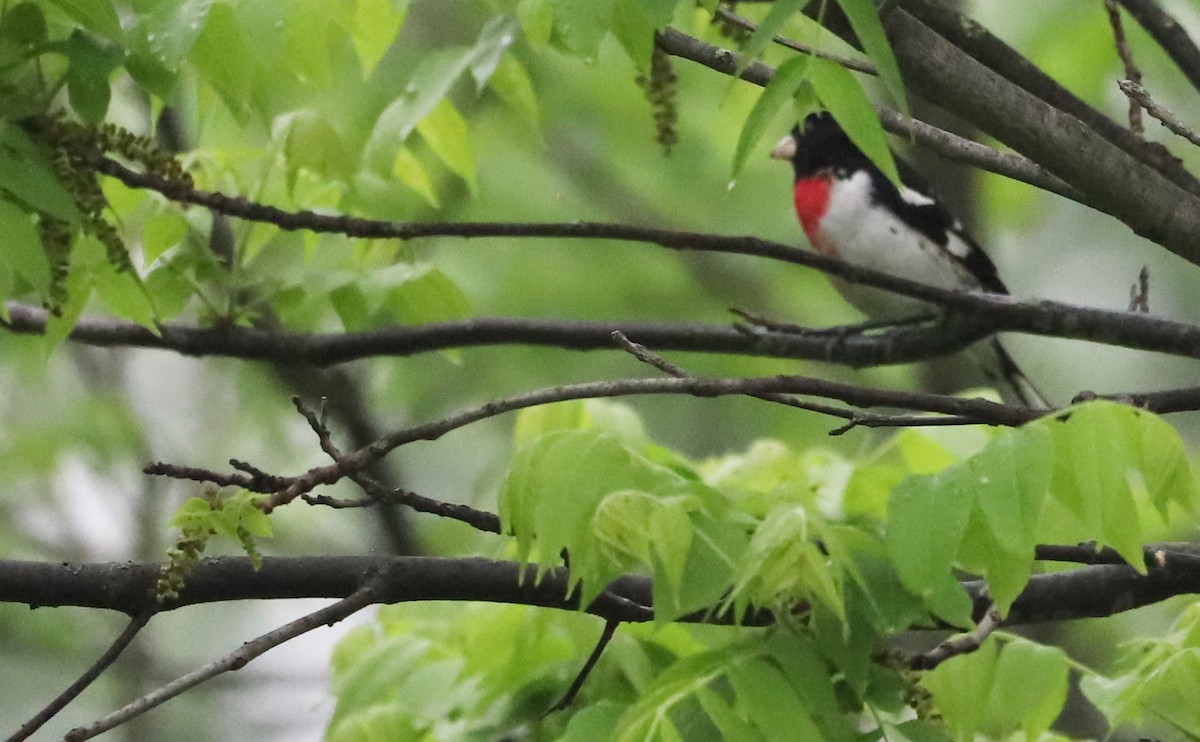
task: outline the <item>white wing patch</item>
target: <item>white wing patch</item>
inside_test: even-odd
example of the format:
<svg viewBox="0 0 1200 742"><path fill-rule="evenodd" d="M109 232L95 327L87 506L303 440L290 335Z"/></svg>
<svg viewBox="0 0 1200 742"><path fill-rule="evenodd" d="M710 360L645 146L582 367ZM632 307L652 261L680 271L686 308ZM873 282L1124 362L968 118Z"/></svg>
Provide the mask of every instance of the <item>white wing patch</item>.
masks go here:
<svg viewBox="0 0 1200 742"><path fill-rule="evenodd" d="M900 192L901 198L910 205L920 207L933 205L936 203L934 199L924 194L909 187L903 187Z"/></svg>
<svg viewBox="0 0 1200 742"><path fill-rule="evenodd" d="M946 249L949 253L962 260L966 260L971 253L976 249L969 243L960 236L961 225L956 222L954 227L956 231L948 233L947 238Z"/></svg>

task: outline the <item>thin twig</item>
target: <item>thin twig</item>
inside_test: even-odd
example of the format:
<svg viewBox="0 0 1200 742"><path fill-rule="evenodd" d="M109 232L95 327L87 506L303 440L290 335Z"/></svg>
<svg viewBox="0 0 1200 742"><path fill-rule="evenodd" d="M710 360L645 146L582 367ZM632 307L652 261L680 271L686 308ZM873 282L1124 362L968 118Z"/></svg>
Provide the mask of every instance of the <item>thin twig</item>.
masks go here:
<svg viewBox="0 0 1200 742"><path fill-rule="evenodd" d="M607 620L605 626L593 650L568 689L559 701L546 711L541 717L544 718L557 711L566 709L573 704L584 684L610 642L620 624L619 620Z"/></svg>
<svg viewBox="0 0 1200 742"><path fill-rule="evenodd" d="M1000 616L994 602L987 610L974 629L966 633L946 640L930 651L913 657L909 665L915 670L930 670L952 657L977 651L982 644L1000 625Z"/></svg>
<svg viewBox="0 0 1200 742"><path fill-rule="evenodd" d="M575 384L545 389L496 400L442 419L391 433L369 445L347 454L333 465L315 468L291 479L287 489L273 491L267 510L286 504L317 487L334 483L352 472L359 471L398 447L419 440L434 440L453 430L508 412L566 400L652 394L684 394L703 397L784 393L808 395L836 399L860 407L881 406L973 417L981 424L1019 425L1042 415L1040 411L977 399L966 399L944 395L875 389L801 376L774 376L753 378L703 378L633 379Z"/></svg>
<svg viewBox="0 0 1200 742"><path fill-rule="evenodd" d="M1147 266L1143 266L1138 273L1137 282L1130 287L1130 303L1128 311L1144 313L1149 313L1150 309L1149 304L1149 275Z"/></svg>
<svg viewBox="0 0 1200 742"><path fill-rule="evenodd" d="M850 70L872 75L878 75L878 70L872 63L820 50L813 47L776 34L773 38L774 43L800 53L832 61ZM757 31L757 24L723 7L717 7L714 14L723 21L751 32Z"/></svg>
<svg viewBox="0 0 1200 742"><path fill-rule="evenodd" d="M954 415L948 416L910 415L906 416L892 415L876 415L798 399L794 396L779 394L750 394L755 398L799 409L845 419L846 423L831 430L829 434L833 436L841 435L856 427L908 427L962 425L976 424L972 418ZM624 349L640 361L652 366L675 378L696 378L683 368L670 362L638 343L630 341L623 333L616 331L613 335L614 340Z"/></svg>
<svg viewBox="0 0 1200 742"><path fill-rule="evenodd" d="M1197 91L1200 91L1200 49L1177 20L1169 14L1154 0L1121 0L1121 3L1130 14L1150 35L1169 56Z"/></svg>
<svg viewBox="0 0 1200 742"><path fill-rule="evenodd" d="M375 589L368 584L342 600L247 642L235 651L218 660L184 675L156 690L149 693L89 725L71 730L64 738L64 742L78 742L95 737L128 721L186 691L223 673L238 670L267 651L316 628L337 623L373 602Z"/></svg>
<svg viewBox="0 0 1200 742"><path fill-rule="evenodd" d="M391 490L360 470L346 472L348 476L366 492L369 499L364 501L342 501L324 496L304 496L307 503L315 505L324 505L335 508L367 507L371 505L384 503L403 505L416 511L457 520L484 532L501 533L501 523L498 515L465 505L442 502L399 488ZM297 395L292 402L317 435L322 449L336 464L342 462L344 455L333 441L324 418L324 400L322 400L322 415L312 412Z"/></svg>
<svg viewBox="0 0 1200 742"><path fill-rule="evenodd" d="M1172 112L1154 101L1148 91L1141 85L1131 80L1120 80L1117 85L1124 94L1143 108L1153 117L1157 119L1171 132L1186 139L1194 145L1200 146L1200 136L1191 128L1186 125Z"/></svg>
<svg viewBox="0 0 1200 742"><path fill-rule="evenodd" d="M1126 78L1135 83L1140 84L1142 80L1142 74L1135 62L1125 34L1117 0L1104 0L1108 19L1113 32L1116 49L1124 67ZM1135 101L1131 99L1129 103L1128 117L1131 131L1140 136L1144 131L1140 105Z"/></svg>
<svg viewBox="0 0 1200 742"><path fill-rule="evenodd" d="M94 682L106 669L112 665L149 621L156 611L156 603L131 617L126 627L101 656L74 682L21 727L17 732L8 738L6 742L18 742L29 737L57 714Z"/></svg>

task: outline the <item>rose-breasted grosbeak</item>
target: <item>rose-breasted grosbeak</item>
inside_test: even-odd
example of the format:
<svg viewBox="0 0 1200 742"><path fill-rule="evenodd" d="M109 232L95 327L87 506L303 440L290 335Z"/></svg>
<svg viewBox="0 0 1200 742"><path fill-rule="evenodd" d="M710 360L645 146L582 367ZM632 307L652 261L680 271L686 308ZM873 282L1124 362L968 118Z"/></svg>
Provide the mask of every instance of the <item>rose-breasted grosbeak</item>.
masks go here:
<svg viewBox="0 0 1200 742"><path fill-rule="evenodd" d="M920 177L901 161L896 160L904 187L898 189L850 140L828 112L809 114L802 129L797 127L772 150L772 157L791 161L795 170L794 203L802 227L816 252L919 282L951 290L1008 294L991 260L963 230L962 225L930 194ZM1045 401L998 342L993 338L973 353L1005 401L1045 407ZM929 306L914 299L830 277L834 286L845 299L873 320L905 319L929 312Z"/></svg>

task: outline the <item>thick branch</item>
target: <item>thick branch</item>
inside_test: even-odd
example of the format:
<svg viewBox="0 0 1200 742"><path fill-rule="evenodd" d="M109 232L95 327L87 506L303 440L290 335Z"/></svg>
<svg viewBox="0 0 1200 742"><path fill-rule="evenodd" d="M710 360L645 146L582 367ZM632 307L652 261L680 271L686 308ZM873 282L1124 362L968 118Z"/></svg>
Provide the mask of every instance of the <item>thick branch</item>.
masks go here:
<svg viewBox="0 0 1200 742"><path fill-rule="evenodd" d="M879 335L772 332L747 334L729 327L685 323L488 318L337 334L270 333L248 328L230 327L205 329L170 323L161 326L159 336L128 322L84 318L70 334L73 340L95 345L166 348L188 355L217 355L286 363L332 364L381 355L400 356L449 348L504 344L544 345L579 350L616 348L610 333L617 330L652 349L743 354L829 361L857 367L910 362L952 353L993 332L1016 332L1089 341L1200 359L1200 327L1138 313L1093 309L1049 301L1017 302L1006 296L958 293L920 284L777 243L746 237L726 237L611 224L420 224L418 226L481 237L527 229L527 236L543 236L557 229L581 238L611 238L651 242L675 248L754 255L810 267L845 278L935 303L973 318L968 323L930 327L901 327ZM9 302L11 322L5 326L14 332L39 333L45 331L46 311Z"/></svg>
<svg viewBox="0 0 1200 742"><path fill-rule="evenodd" d="M1007 80L1014 86L1033 95L1056 109L1084 123L1089 129L1134 157L1150 163L1178 186L1194 194L1200 194L1200 183L1157 145L1148 143L1072 93L1015 50L982 26L945 4L931 0L903 0L901 6L912 15L969 56Z"/></svg>
<svg viewBox="0 0 1200 742"><path fill-rule="evenodd" d="M1200 265L1200 199L1126 151L1117 147L1076 118L1017 86L991 70L901 9L887 14L888 32L907 84L921 96L958 115L1026 155L1089 196L1089 201L1124 222L1139 234L1158 243L1187 260Z"/></svg>
<svg viewBox="0 0 1200 742"><path fill-rule="evenodd" d="M641 343L661 351L684 351L829 361L859 367L912 362L955 352L990 332L964 323L953 327L899 327L891 331L869 335L820 331L807 334L788 332L746 332L726 325L618 320L593 321L490 317L414 326L397 326L352 333L299 333L240 327L204 328L177 323L161 324L158 336L135 323L105 318L83 317L71 332L71 340L95 346L156 348L193 356L217 356L295 364L330 365L381 356L401 357L445 349L501 345L544 346L575 350L616 350L611 333L618 329ZM44 309L9 302L10 324L0 326L19 333L42 334L49 314Z"/></svg>
<svg viewBox="0 0 1200 742"><path fill-rule="evenodd" d="M372 598L377 604L437 600L511 603L571 610L578 609L578 596L567 596L568 573L564 568L549 569L538 582L533 565L526 568L523 581L519 564L478 558L388 557L338 557L267 558L256 572L248 559L229 557L199 561L178 600L161 607L169 611L185 605L234 600L348 597L378 575L378 591ZM1107 616L1165 600L1176 595L1200 593L1200 570L1174 567L1168 564L1143 576L1124 565L1095 565L1071 571L1035 575L1010 610L1006 625ZM146 606L146 596L158 576L158 563L71 564L0 560L0 601L39 607L66 606L101 608L134 614ZM634 622L652 620L652 616L638 607L651 604L651 583L646 577L626 577L616 582L585 610L606 619ZM983 582L971 582L964 585L978 606L978 619L992 604Z"/></svg>
<svg viewBox="0 0 1200 742"><path fill-rule="evenodd" d="M1200 50L1177 20L1165 11L1153 0L1119 0L1132 17L1147 31L1171 58L1195 88L1200 92Z"/></svg>

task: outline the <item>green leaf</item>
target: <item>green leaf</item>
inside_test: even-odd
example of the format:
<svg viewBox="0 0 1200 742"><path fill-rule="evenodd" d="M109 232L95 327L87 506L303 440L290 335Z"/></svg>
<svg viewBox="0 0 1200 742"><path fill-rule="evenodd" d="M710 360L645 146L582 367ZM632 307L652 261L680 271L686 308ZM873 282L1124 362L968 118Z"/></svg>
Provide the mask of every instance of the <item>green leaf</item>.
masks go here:
<svg viewBox="0 0 1200 742"><path fill-rule="evenodd" d="M392 169L394 174L399 182L422 197L429 205L436 209L440 207L440 202L426 169L407 147L401 147L397 152Z"/></svg>
<svg viewBox="0 0 1200 742"><path fill-rule="evenodd" d="M21 2L7 8L0 18L0 38L26 50L47 40L48 36L46 18L41 8L33 2Z"/></svg>
<svg viewBox="0 0 1200 742"><path fill-rule="evenodd" d="M542 565L556 564L562 550L567 549L571 555L571 576L573 585L583 581L582 605L589 603L601 589L631 565L631 560L613 561L612 539L605 541L593 532L593 523L601 504L613 493L640 492L662 497L686 493L692 484L665 468L657 466L623 446L611 437L590 430L570 430L547 434L522 446L515 455L500 496L500 512L505 531L517 537L519 557L523 560L530 558L530 549L536 538Z"/></svg>
<svg viewBox="0 0 1200 742"><path fill-rule="evenodd" d="M1004 738L1019 729L1024 731L1027 739L1035 740L1048 730L1061 713L1067 697L1069 681L1069 662L1062 650L1017 638L1005 645L995 666L992 693L986 704L985 728L994 738ZM1020 714L1014 714L1014 709L1020 709Z"/></svg>
<svg viewBox="0 0 1200 742"><path fill-rule="evenodd" d="M684 701L735 666L760 652L762 648L746 643L700 653L677 662L655 679L650 687L639 694L637 700L622 716L618 724L610 732L609 738L615 742L640 742L657 738L664 733L663 725L669 723L668 715L672 708Z"/></svg>
<svg viewBox="0 0 1200 742"><path fill-rule="evenodd" d="M777 0L772 3L766 15L743 46L743 56L739 63L739 67L744 67L752 60L761 56L763 52L789 19L808 4L808 0Z"/></svg>
<svg viewBox="0 0 1200 742"><path fill-rule="evenodd" d="M901 111L906 115L908 111L907 100L898 64L881 22L878 8L873 0L837 0L867 54L875 64L882 82Z"/></svg>
<svg viewBox="0 0 1200 742"><path fill-rule="evenodd" d="M888 553L904 586L910 591L922 597L931 608L945 619L957 625L964 625L970 614L970 602L951 571L967 528L974 501L973 493L969 490L949 495L938 476L913 476L900 483L893 492L890 500L887 540Z"/></svg>
<svg viewBox="0 0 1200 742"><path fill-rule="evenodd" d="M1165 522L1168 517L1168 506L1173 503L1194 516L1200 509L1197 498L1200 494L1193 476L1184 442L1179 432L1162 418L1153 414L1144 413L1135 415L1133 448L1138 454L1136 462L1140 473L1145 495L1158 510Z"/></svg>
<svg viewBox="0 0 1200 742"><path fill-rule="evenodd" d="M766 86L748 115L740 133L734 155L732 176L736 177L744 166L751 152L771 123L780 109L792 98L805 80L809 57L805 56L797 56L789 59L780 66Z"/></svg>
<svg viewBox="0 0 1200 742"><path fill-rule="evenodd" d="M1145 688L1145 679L1138 674L1131 674L1110 678L1095 674L1085 674L1080 680L1080 689L1084 695L1104 716L1113 728L1130 721L1138 721L1141 717L1142 692Z"/></svg>
<svg viewBox="0 0 1200 742"><path fill-rule="evenodd" d="M985 641L979 649L972 653L955 657L924 673L920 682L933 695L937 708L956 740L972 740L980 730L984 720L982 712L991 696L993 689L998 651L996 638L992 637ZM1019 721L1019 715L1012 714L1013 718Z"/></svg>
<svg viewBox="0 0 1200 742"><path fill-rule="evenodd" d="M3 243L0 247L0 263L6 266L32 286L35 290L44 295L49 287L51 279L51 268L39 235L30 214L8 201L0 200L0 234L4 235Z"/></svg>
<svg viewBox="0 0 1200 742"><path fill-rule="evenodd" d="M176 528L182 530L196 530L202 528L207 528L207 524L212 512L211 504L205 498L193 497L182 503L169 520L167 524L168 528Z"/></svg>
<svg viewBox="0 0 1200 742"><path fill-rule="evenodd" d="M814 738L825 742L850 742L856 738L856 734L844 715L835 692L835 686L826 664L810 640L803 634L776 632L768 640L771 657L779 665L790 684L803 700L802 705L820 729L820 735Z"/></svg>
<svg viewBox="0 0 1200 742"><path fill-rule="evenodd" d="M72 107L84 120L96 123L104 120L111 96L109 75L123 60L122 50L116 46L98 42L95 37L76 29L67 40L66 51L69 62L66 78L69 98Z"/></svg>
<svg viewBox="0 0 1200 742"><path fill-rule="evenodd" d="M12 124L0 122L0 187L7 191L15 198L35 210L44 212L74 225L80 221L80 214L72 198L60 183L46 154L24 131Z"/></svg>
<svg viewBox="0 0 1200 742"><path fill-rule="evenodd" d="M976 499L984 520L1000 546L1011 552L1032 554L1043 504L1047 496L1054 465L1053 439L1049 432L1039 427L1028 427L1015 430L996 439L981 452L966 462L970 475L976 482Z"/></svg>
<svg viewBox="0 0 1200 742"><path fill-rule="evenodd" d="M302 109L278 116L272 124L272 139L282 144L292 178L301 168L307 168L319 174L332 176L341 179L349 178L354 169L352 159L338 132L326 116L311 109Z"/></svg>
<svg viewBox="0 0 1200 742"><path fill-rule="evenodd" d="M93 273L94 286L98 297L105 307L116 316L133 322L147 329L155 335L160 334L157 324L157 318L154 306L142 281L130 271L119 271L107 264L97 269Z"/></svg>
<svg viewBox="0 0 1200 742"><path fill-rule="evenodd" d="M589 428L586 409L582 400L570 400L524 409L518 412L514 423L513 442L518 448L542 436L553 432Z"/></svg>
<svg viewBox="0 0 1200 742"><path fill-rule="evenodd" d="M212 7L202 31L196 40L190 56L190 60L204 82L212 86L231 113L239 120L243 120L249 111L248 98L254 76L247 71L255 65L256 56L248 36L243 30L233 7L223 2Z"/></svg>
<svg viewBox="0 0 1200 742"><path fill-rule="evenodd" d="M953 742L946 734L942 724L935 721L925 721L913 720L895 726L884 724L880 730L880 738L892 742ZM1039 742L1051 742L1047 740Z"/></svg>
<svg viewBox="0 0 1200 742"><path fill-rule="evenodd" d="M1142 702L1146 709L1169 722L1194 739L1200 737L1200 710L1194 702L1194 689L1200 686L1200 648L1187 648L1171 657L1147 679L1142 691Z"/></svg>
<svg viewBox="0 0 1200 742"><path fill-rule="evenodd" d="M766 738L748 721L740 716L720 695L706 688L700 688L695 692L695 696L701 707L719 731L723 741L744 742L760 742Z"/></svg>
<svg viewBox="0 0 1200 742"><path fill-rule="evenodd" d="M517 16L522 30L527 40L534 46L544 46L549 42L554 26L554 7L551 0L519 0L517 8Z"/></svg>
<svg viewBox="0 0 1200 742"><path fill-rule="evenodd" d="M360 287L352 282L338 287L329 293L329 299L345 330L351 332L366 329L371 326L371 315L369 302Z"/></svg>
<svg viewBox="0 0 1200 742"><path fill-rule="evenodd" d="M130 54L126 62L126 68L134 79L163 99L171 95L174 89L179 69L203 30L212 5L212 0L166 0L154 3L148 12L140 16L128 32Z"/></svg>
<svg viewBox="0 0 1200 742"><path fill-rule="evenodd" d="M144 280L147 292L153 297L155 309L161 322L165 322L175 318L181 313L194 294L194 287L171 266L165 265L151 272Z"/></svg>
<svg viewBox="0 0 1200 742"><path fill-rule="evenodd" d="M189 229L187 221L183 215L175 211L167 211L148 217L142 225L142 245L143 261L145 265L149 266L169 249L182 243L186 237Z"/></svg>
<svg viewBox="0 0 1200 742"><path fill-rule="evenodd" d="M425 55L404 88L404 93L386 107L376 121L362 155L363 163L379 172L385 172L391 169L401 146L424 119L433 114L449 93L452 87L469 69L480 87L490 79L501 55L514 39L515 32L509 19L502 22L487 24L473 48L453 47L439 50ZM461 164L461 152L455 162Z"/></svg>
<svg viewBox="0 0 1200 742"><path fill-rule="evenodd" d="M982 451L944 473L942 479L956 478L955 492L973 491L977 507L960 558L962 566L987 576L990 591L1002 615L1007 614L1008 608L1024 588L1031 573L1038 532L1054 469L1054 450L1052 438L1047 431L1034 425L1004 433L994 440ZM959 496L949 491L948 497Z"/></svg>
<svg viewBox="0 0 1200 742"><path fill-rule="evenodd" d="M731 665L726 673L736 695L737 705L746 709L746 714L766 739L775 742L791 742L795 740L816 740L823 739L820 732L809 716L809 709L804 698L797 694L795 689L778 668L760 659L750 658L743 662Z"/></svg>
<svg viewBox="0 0 1200 742"><path fill-rule="evenodd" d="M402 265L395 275L401 277L384 293L383 308L395 322L414 325L463 319L471 315L470 303L464 292L444 272L429 266L414 267Z"/></svg>
<svg viewBox="0 0 1200 742"><path fill-rule="evenodd" d="M446 95L451 87L467 69L471 61L472 50L463 46L434 51L424 57L405 88L405 92L386 107L377 120L365 150L364 157L369 161L380 157L380 152L389 166L394 158L393 152L405 141L420 121L426 117Z"/></svg>
<svg viewBox="0 0 1200 742"><path fill-rule="evenodd" d="M680 590L677 595L666 594L667 590L655 590L655 617L669 619L692 612L708 609L717 604L728 591L736 567L744 561L748 546L748 539L743 529L732 518L694 510L689 513L693 535Z"/></svg>
<svg viewBox="0 0 1200 742"><path fill-rule="evenodd" d="M502 57L516 39L519 24L515 17L503 15L492 17L483 28L472 50L472 58L469 65L469 70L476 83L477 92L483 90L496 70Z"/></svg>
<svg viewBox="0 0 1200 742"><path fill-rule="evenodd" d="M410 0L357 0L353 24L352 40L364 75L370 75L394 41L407 16Z"/></svg>
<svg viewBox="0 0 1200 742"><path fill-rule="evenodd" d="M1195 486L1189 473L1181 470L1188 465L1177 433L1148 412L1106 401L1095 401L1074 407L1069 412L1035 423L1046 428L1053 434L1056 454L1055 499L1087 529L1082 538L1074 530L1063 534L1108 544L1137 569L1144 570L1142 555L1143 525L1137 501L1139 493L1162 511L1168 498L1191 510L1195 499ZM1042 537L1057 535L1043 527Z"/></svg>
<svg viewBox="0 0 1200 742"><path fill-rule="evenodd" d="M503 55L488 82L489 87L509 106L536 128L540 127L540 109L532 82L524 66L512 53Z"/></svg>
<svg viewBox="0 0 1200 742"><path fill-rule="evenodd" d="M814 517L798 506L786 504L776 507L755 529L728 601L742 606L750 604L784 610L802 600L819 601L843 619L845 615L842 598L840 574L831 566L830 561L816 544L818 527L813 524Z"/></svg>
<svg viewBox="0 0 1200 742"><path fill-rule="evenodd" d="M53 4L62 10L70 17L78 22L85 28L116 42L122 42L124 39L114 3L109 0L50 0Z"/></svg>
<svg viewBox="0 0 1200 742"><path fill-rule="evenodd" d="M611 29L613 22L614 0L551 0L554 13L554 30L557 38L565 49L586 60L592 60L597 53L600 43Z"/></svg>
<svg viewBox="0 0 1200 742"><path fill-rule="evenodd" d="M561 742L608 742L613 731L627 707L610 701L602 701L588 705L581 709L571 717Z"/></svg>
<svg viewBox="0 0 1200 742"><path fill-rule="evenodd" d="M43 355L48 358L53 352L69 335L77 323L93 291L90 271L72 268L68 275L65 286L68 298L62 305L60 314L49 316L43 338Z"/></svg>
<svg viewBox="0 0 1200 742"><path fill-rule="evenodd" d="M616 0L612 13L612 32L639 70L648 71L654 46L654 35L671 21L677 0Z"/></svg>
<svg viewBox="0 0 1200 742"><path fill-rule="evenodd" d="M893 183L900 184L899 175L883 130L873 106L858 82L850 72L836 62L812 56L809 64L811 81L817 96L852 141Z"/></svg>
<svg viewBox="0 0 1200 742"><path fill-rule="evenodd" d="M338 701L330 721L330 730L337 730L344 722L353 718L352 714L361 710L386 703L395 697L398 688L410 677L416 667L425 661L425 657L431 649L429 641L401 634L376 640L370 648L359 648L357 657L333 678L332 689Z"/></svg>
<svg viewBox="0 0 1200 742"><path fill-rule="evenodd" d="M466 121L450 101L443 98L417 126L417 130L431 150L449 169L463 179L473 194L477 188L475 162L470 148Z"/></svg>

